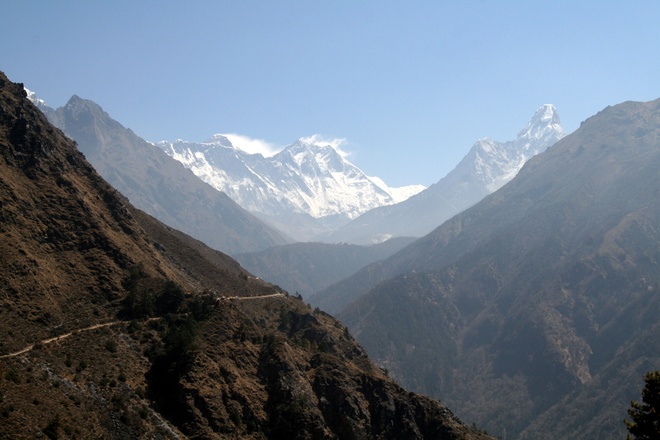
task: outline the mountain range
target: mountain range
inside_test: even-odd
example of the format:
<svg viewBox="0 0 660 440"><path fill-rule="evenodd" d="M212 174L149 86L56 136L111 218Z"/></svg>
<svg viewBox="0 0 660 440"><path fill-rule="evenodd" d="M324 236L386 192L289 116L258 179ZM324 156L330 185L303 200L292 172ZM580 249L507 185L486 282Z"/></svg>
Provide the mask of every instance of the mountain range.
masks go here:
<svg viewBox="0 0 660 440"><path fill-rule="evenodd" d="M401 188L390 188L381 179L369 177L342 156L336 148L315 138L302 138L271 157L247 153L236 147L224 135L214 135L210 140L200 143L181 141L156 143L158 147L193 171L198 177L229 196L241 206L281 230L298 241L308 241L320 234L331 231L363 213L377 207L397 203L424 189L420 184Z"/></svg>
<svg viewBox="0 0 660 440"><path fill-rule="evenodd" d="M304 243L288 246L288 239L245 211L223 193L204 183L189 170L150 143L145 141L113 119L97 104L74 95L65 106L55 110L50 107L33 92L26 89L29 99L57 126L78 143L78 147L92 163L98 171L134 203L167 224L184 230L213 247L232 254L248 268L261 277L272 281L292 292L298 292L306 297L350 275L368 263L387 257L411 240L395 240L381 246L365 247L325 244ZM315 149L325 149L310 145L310 153ZM312 217L302 215L303 223ZM356 169L350 163L346 169ZM290 217L288 224L295 224Z"/></svg>
<svg viewBox="0 0 660 440"><path fill-rule="evenodd" d="M179 163L114 120L97 104L74 95L65 106L55 110L49 107L32 92L28 92L28 96L49 119L55 125L71 137L99 173L137 207L144 210L169 225L186 232L216 249L229 253L264 250L269 247L292 241L280 232L268 226L235 203L228 197L200 180Z"/></svg>
<svg viewBox="0 0 660 440"><path fill-rule="evenodd" d="M565 138L553 105L542 106L515 141L501 143L486 139L478 141L458 167L436 184L401 203L372 209L334 232L327 232L346 221L332 214L316 218L306 212L290 217L292 232L333 241L372 243L401 235L425 235L410 244L391 240L376 248L302 243L237 254L257 275L305 293L324 286L355 270L354 274L310 297L314 310L244 270L238 263L131 207L119 194L106 189L69 148L50 150L52 132L13 97L0 107L8 141L2 177L3 262L9 269L2 288L4 327L11 338L1 341L10 400L0 400L1 415L30 414L33 433L55 424L59 433L70 427L71 414L90 416L88 426L110 426L123 417L122 429L156 432L155 426L183 435L211 438L222 427L224 435L283 437L297 428L325 437L367 434L411 438L434 437L425 421L448 412L412 394L409 400L384 377L388 374L412 390L447 401L459 416L506 439L623 438L626 405L638 395L644 372L659 368L660 211L659 102L628 102L604 109ZM71 341L67 352L50 351L59 338L119 318L125 326L137 316L163 323L139 326L136 339L114 330L104 351L127 354L131 372L85 366L106 355L98 340ZM70 392L67 397L82 404L65 415L36 411L35 371L54 371L53 388L86 379L103 393ZM202 323L194 348L187 344L185 316L195 316L196 304L222 294L222 314ZM338 164L321 147L303 141L289 148L318 175ZM91 112L78 130L104 140L103 118ZM331 312L343 320L383 370L370 363L347 331L321 309ZM454 417L441 417L461 439L472 435ZM93 410L95 399L112 409L107 420ZM183 344L183 360L194 354L195 363L170 363ZM402 412L408 416L389 430L383 424ZM45 395L50 409L62 395L51 389ZM186 289L185 301L178 305L176 291L170 281ZM216 137L201 147L215 150L226 141ZM394 401L394 412L383 418L383 401ZM138 429L136 413L150 420ZM72 175L68 163L88 177ZM67 369L52 363L60 355ZM167 396L180 396L170 407ZM269 301L280 297L285 307ZM139 347L140 356L126 347Z"/></svg>
<svg viewBox="0 0 660 440"><path fill-rule="evenodd" d="M224 194L203 182L178 162L113 119L97 104L74 95L64 107L52 109L33 92L26 89L29 99L58 127L77 142L78 147L101 174L135 204L167 224L185 231L215 248L230 253L261 277L272 281L292 292L300 292L306 297L349 275L366 264L388 256L403 245L406 240L373 247L362 247L326 244L302 244L295 246L287 246L290 240L241 208Z"/></svg>
<svg viewBox="0 0 660 440"><path fill-rule="evenodd" d="M643 374L660 366L660 107L660 100L649 102L627 102L607 108L582 123L579 129L525 163L515 178L483 200L390 257L370 265L309 299L314 304L336 313L381 366L410 389L446 400L464 418L505 439L624 439L626 408L641 387Z"/></svg>
<svg viewBox="0 0 660 440"><path fill-rule="evenodd" d="M491 437L469 429L438 401L404 391L375 366L339 321L247 273L235 261L136 209L98 174L73 143L28 100L22 84L15 84L0 73L0 267L0 439L53 438L264 439L409 438L486 439Z"/></svg>
<svg viewBox="0 0 660 440"><path fill-rule="evenodd" d="M477 141L468 153L454 169L438 182L426 189L397 204L375 208L321 238L323 241L368 244L380 242L393 237L404 236L420 237L428 233L448 219L478 202L484 197L500 188L514 177L527 160L546 149L565 136L557 110L553 105L547 104L537 110L525 128L520 131L516 139L512 141L500 142L485 138Z"/></svg>
<svg viewBox="0 0 660 440"><path fill-rule="evenodd" d="M28 89L28 96L49 118L53 123L78 142L80 148L101 174L138 206L165 222L190 233L214 247L233 254L258 251L290 241L318 241L369 245L399 236L422 236L448 218L473 204L511 179L526 161L564 136L556 109L551 105L542 106L514 141L501 143L487 138L478 141L452 172L428 189L418 185L391 189L379 178L369 177L343 157L337 148L314 137L301 139L273 156L247 153L234 146L226 136L216 135L207 142L199 143L183 141L148 143L113 119L96 103L73 96L65 106L54 111ZM194 172L196 176L218 190L218 195L193 179L173 161L165 159L168 155ZM243 210L248 211L270 226L256 221Z"/></svg>

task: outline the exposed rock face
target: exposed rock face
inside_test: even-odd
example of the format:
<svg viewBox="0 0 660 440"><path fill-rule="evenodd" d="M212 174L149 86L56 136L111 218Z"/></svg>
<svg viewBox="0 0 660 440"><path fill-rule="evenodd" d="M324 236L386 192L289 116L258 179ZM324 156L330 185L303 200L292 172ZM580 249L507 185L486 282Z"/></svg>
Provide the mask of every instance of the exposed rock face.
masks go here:
<svg viewBox="0 0 660 440"><path fill-rule="evenodd" d="M470 431L439 402L406 392L376 368L340 323L245 272L236 262L133 208L93 170L72 142L50 124L28 100L22 86L0 77L0 268L0 439L54 438L157 439L288 438L417 438L478 439L488 437Z"/></svg>

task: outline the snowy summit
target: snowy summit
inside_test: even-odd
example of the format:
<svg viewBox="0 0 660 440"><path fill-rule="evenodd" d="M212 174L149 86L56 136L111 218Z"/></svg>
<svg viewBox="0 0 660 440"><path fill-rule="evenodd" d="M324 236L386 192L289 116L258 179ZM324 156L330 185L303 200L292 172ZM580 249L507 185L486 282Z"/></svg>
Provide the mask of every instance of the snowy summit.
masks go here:
<svg viewBox="0 0 660 440"><path fill-rule="evenodd" d="M373 208L397 203L423 190L424 186L416 185L400 188L389 188L380 178L371 178L346 159L338 144L322 141L316 136L302 138L270 157L259 154L250 154L234 146L227 136L214 135L210 140L200 143L178 140L174 142L160 142L156 144L169 155L183 164L200 178L217 189L224 192L242 207L282 228L296 239L307 239L324 229L336 227ZM296 229L296 223L309 230L305 233Z"/></svg>
<svg viewBox="0 0 660 440"><path fill-rule="evenodd" d="M515 177L527 160L544 151L565 136L557 111L553 105L547 104L537 109L534 115L513 141L501 142L486 138L477 141L457 166L443 178L425 190L412 196L400 204L378 208L366 213L335 231L321 238L324 241L363 244L377 243L392 237L403 236L420 237L429 233L442 223L501 187Z"/></svg>
<svg viewBox="0 0 660 440"><path fill-rule="evenodd" d="M545 104L538 109L525 128L519 132L516 140L510 141L504 143L485 138L476 142L468 156L474 155L466 165L473 167L478 179L485 185L489 192L494 192L515 177L527 160L543 151L565 136L556 108L551 104Z"/></svg>

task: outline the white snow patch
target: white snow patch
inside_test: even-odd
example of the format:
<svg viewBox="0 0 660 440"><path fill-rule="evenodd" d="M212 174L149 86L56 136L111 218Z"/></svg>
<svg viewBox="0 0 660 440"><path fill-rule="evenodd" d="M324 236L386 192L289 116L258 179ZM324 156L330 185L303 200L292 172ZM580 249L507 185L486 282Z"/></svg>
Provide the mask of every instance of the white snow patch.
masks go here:
<svg viewBox="0 0 660 440"><path fill-rule="evenodd" d="M426 189L425 185L414 184L401 187L389 187L381 178L374 176L368 176L369 181L370 180L380 188L384 191L391 195L394 203L399 203Z"/></svg>
<svg viewBox="0 0 660 440"><path fill-rule="evenodd" d="M409 185L402 187L394 188L390 188L390 193L395 203L399 203L404 201L413 196L425 190L427 188L423 185Z"/></svg>
<svg viewBox="0 0 660 440"><path fill-rule="evenodd" d="M271 216L281 216L287 213L303 213L315 218L339 215L347 219L353 219L375 207L397 203L424 189L422 185L412 185L400 188L390 188L381 179L366 176L361 170L343 157L349 154L342 149L345 139L325 139L319 135L301 138L278 154L272 154L277 150L272 144L235 134L214 135L209 141L201 143L178 141L174 143L162 142L156 144L169 155L180 162L201 179L229 196L247 210Z"/></svg>
<svg viewBox="0 0 660 440"><path fill-rule="evenodd" d="M25 87L24 88L25 92L26 91L28 99L34 104L38 106L40 105L42 106L46 106L46 104L44 100L37 97L36 93L32 91Z"/></svg>

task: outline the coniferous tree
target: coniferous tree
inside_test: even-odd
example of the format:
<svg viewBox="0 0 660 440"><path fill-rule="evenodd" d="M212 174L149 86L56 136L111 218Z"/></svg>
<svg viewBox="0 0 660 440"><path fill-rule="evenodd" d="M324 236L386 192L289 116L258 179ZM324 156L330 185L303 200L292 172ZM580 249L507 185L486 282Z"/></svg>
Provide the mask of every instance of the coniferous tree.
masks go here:
<svg viewBox="0 0 660 440"><path fill-rule="evenodd" d="M627 411L632 420L623 420L627 428L630 433L627 437L628 440L655 440L660 439L660 371L650 371L644 376L645 386L642 392L642 403L635 401L631 401L631 408Z"/></svg>

